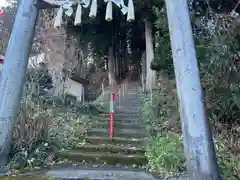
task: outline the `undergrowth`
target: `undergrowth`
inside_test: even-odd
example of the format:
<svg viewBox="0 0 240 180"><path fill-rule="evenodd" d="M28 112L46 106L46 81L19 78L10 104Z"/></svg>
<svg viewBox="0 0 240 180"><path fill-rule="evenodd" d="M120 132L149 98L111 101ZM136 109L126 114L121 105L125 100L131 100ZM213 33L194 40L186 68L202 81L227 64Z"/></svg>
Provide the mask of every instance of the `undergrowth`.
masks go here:
<svg viewBox="0 0 240 180"><path fill-rule="evenodd" d="M180 137L176 135L172 134L163 134L155 137L153 137L152 141L149 146L148 150L146 153L147 158L148 157L149 161L149 165L151 169L151 171L153 171L158 172L156 171L166 172L166 171L175 173L177 172L181 172L185 170L184 163L184 157L182 144L180 140L179 139Z"/></svg>
<svg viewBox="0 0 240 180"><path fill-rule="evenodd" d="M153 102L151 102L148 94L142 93L141 100L142 102L139 110L142 112L142 118L146 125L148 130L152 136L150 144L146 151L146 155L149 161L148 166L150 170L157 173L161 172L165 172L169 175L175 175L186 171L183 143L182 142L182 137L180 121L176 98L176 93L174 85L174 81L169 80L163 73L159 79L159 83L165 86L160 86L158 91L153 92ZM217 154L218 161L221 171L223 177L227 180L234 180L238 179L240 174L239 169L240 155L232 150L232 143L228 137L230 135L225 132L214 131L215 139L215 143ZM157 114L159 110L161 113ZM160 92L161 96L158 96Z"/></svg>
<svg viewBox="0 0 240 180"><path fill-rule="evenodd" d="M199 17L192 17L192 23L197 57L200 73L201 83L205 97L208 118L211 123L214 137L218 160L222 175L227 180L233 180L240 179L240 143L239 138L240 130L239 126L240 108L240 89L239 85L240 71L239 61L240 59L239 49L240 51L239 15L235 17L228 14L220 14L214 13ZM154 171L160 171L161 168L171 172L177 172L184 169L184 163L179 163L182 161L177 161L172 168L171 164L175 157L183 158L183 147L180 154L178 144L183 144L179 137L182 135L177 101L178 102L174 77L174 73L170 39L168 28L167 17L165 9L161 9L155 8L154 10L157 17L155 24L156 31L155 36L155 41L161 45L156 45L154 50L155 56L150 67L156 71L159 77L157 82L158 90L153 91L153 97L151 98L147 94L142 94L142 105L141 110L143 118L152 137L152 142L147 151L150 169ZM164 149L159 142L167 142ZM171 141L179 143L172 144ZM165 156L166 152L170 154ZM150 99L153 99L151 103Z"/></svg>
<svg viewBox="0 0 240 180"><path fill-rule="evenodd" d="M76 98L69 95L65 95L61 97L56 97L49 93L46 81L38 78L47 78L47 81L51 83L48 76L38 75L43 71L37 72L31 69L28 73L27 83L26 84L23 97L21 103L20 112L17 118L13 133L13 138L10 156L10 166L12 169L33 168L39 168L53 165L59 161L54 157L57 152L64 149L80 147L84 143L84 137L89 119L88 116L97 114L103 111L101 105L94 103L82 103L77 101ZM51 84L49 87L52 88Z"/></svg>

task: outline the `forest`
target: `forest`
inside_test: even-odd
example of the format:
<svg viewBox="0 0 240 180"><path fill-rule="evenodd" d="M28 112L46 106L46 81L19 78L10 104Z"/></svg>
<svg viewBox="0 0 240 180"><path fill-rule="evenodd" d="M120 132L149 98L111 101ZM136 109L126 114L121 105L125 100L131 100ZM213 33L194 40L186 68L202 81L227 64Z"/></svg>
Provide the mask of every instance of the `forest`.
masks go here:
<svg viewBox="0 0 240 180"><path fill-rule="evenodd" d="M47 70L42 67L37 69L29 69L21 103L20 113L17 118L18 122L15 126L11 154L11 165L17 169L25 167L46 166L46 162L43 157L53 158L55 150L64 147L74 146L82 140L75 133L76 120L81 121L84 114L95 113L99 111L91 102L81 105L68 99L66 95L56 97L50 93L46 93L44 89L50 89L58 83L58 78L63 79L74 73L88 78L92 74L100 70L109 73L109 83L116 85L122 82L124 73L128 67L136 67L136 76L142 86L140 111L142 119L151 137L150 143L145 152L148 162L145 168L154 173L165 171L174 174L185 172L186 168L181 125L175 75L166 5L164 1L150 0L133 0L135 17L128 20L114 3L110 19L106 14L106 3L98 0L97 13L89 18L91 10L83 7L80 27L75 25L75 15L63 16L61 27L53 28L57 10L52 8L41 10L32 49L31 56L44 52L46 56L43 62L54 68L52 74L48 74ZM218 162L222 176L227 180L235 180L240 179L240 64L240 0L189 0L188 3L197 58L200 74L201 84L204 94L208 120L211 124ZM11 6L3 8L7 15L0 19L0 52L5 53L7 49L7 44L11 33L17 2L11 1ZM82 137L84 133L85 122L82 122L82 126L79 131ZM98 91L103 83L99 81ZM59 134L60 130L65 133ZM65 127L67 121L69 126ZM75 12L77 7L73 7ZM123 3L128 4L127 0ZM44 113L47 109L48 113Z"/></svg>

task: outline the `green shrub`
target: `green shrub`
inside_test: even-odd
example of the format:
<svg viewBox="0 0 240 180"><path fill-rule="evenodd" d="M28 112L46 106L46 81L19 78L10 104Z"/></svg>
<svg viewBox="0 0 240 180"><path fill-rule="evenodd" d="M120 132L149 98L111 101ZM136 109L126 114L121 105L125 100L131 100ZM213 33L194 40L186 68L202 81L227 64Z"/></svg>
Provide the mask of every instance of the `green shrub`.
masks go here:
<svg viewBox="0 0 240 180"><path fill-rule="evenodd" d="M28 98L23 98L21 105L20 114L17 119L17 122L14 129L12 145L11 154L11 160L10 164L12 168L16 169L23 168L26 166L33 167L40 167L54 163L54 154L63 148L68 148L80 146L84 141L84 137L85 129L87 121L80 113L76 113L76 111L71 111L64 109L54 107L50 108L44 108L44 104L36 104L32 100Z"/></svg>
<svg viewBox="0 0 240 180"><path fill-rule="evenodd" d="M215 14L210 16L196 17L192 18L192 23L195 34L194 37L196 45L196 51L200 72L201 82L206 100L207 108L209 119L212 123L215 136L217 140L215 143L217 151L218 160L223 178L231 180L240 179L239 151L233 151L230 149L239 149L239 130L233 135L232 132L233 129L239 129L240 106L240 90L239 86L240 72L240 67L239 63L240 56L239 52L240 48L240 26L238 21L239 17L233 17L228 14ZM160 90L153 95L153 108L158 112L154 112L154 118L149 118L150 129L154 129L155 137L160 134L167 134L172 131L181 134L178 108L176 90L174 83L171 79L174 79L172 75L174 74L172 57L170 47L170 42L167 22L166 19L167 15L165 10L154 9L157 19L155 23L156 32L155 35L155 57L151 65L158 71L158 83ZM154 170L157 165L152 162L151 166ZM230 128L232 131L225 131ZM152 111L148 108L148 113ZM149 151L150 154L154 151ZM153 114L148 116L152 117Z"/></svg>
<svg viewBox="0 0 240 180"><path fill-rule="evenodd" d="M215 144L217 153L218 163L219 164L222 176L227 180L231 180L240 179L240 154L235 154L231 152L231 147L229 147L229 143L223 136L225 135L221 135L217 137Z"/></svg>
<svg viewBox="0 0 240 180"><path fill-rule="evenodd" d="M20 112L17 118L13 133L13 138L10 159L10 166L15 169L18 169L26 167L41 167L55 163L54 160L54 154L63 148L79 147L84 142L83 138L87 121L86 117L83 117L84 112L86 114L93 111L88 110L78 112L77 101L72 97L68 97L67 100L60 98L52 97L54 96L46 92L42 97L42 92L38 91L35 87L46 88L44 84L39 85L40 82L45 82L44 80L40 81L36 78L42 77L40 72L34 72L31 68L31 74L28 76L24 96L21 102ZM29 78L34 74L37 75L32 79ZM48 97L48 101L44 100L46 97ZM87 104L87 109L90 109Z"/></svg>
<svg viewBox="0 0 240 180"><path fill-rule="evenodd" d="M51 143L48 143L48 133L50 125L53 119L53 114L49 112L42 108L39 104L37 105L30 99L26 97L22 100L21 106L20 113L16 121L15 127L13 132L13 136L11 154L11 160L10 164L12 168L18 169L27 166L34 166L45 165L48 159L55 151L55 145Z"/></svg>
<svg viewBox="0 0 240 180"><path fill-rule="evenodd" d="M238 121L240 116L240 90L239 86L240 70L239 60L240 56L239 52L240 48L240 26L237 18L230 16L227 14L214 14L214 16L204 16L200 18L193 17L192 20L193 27L195 27L199 33L195 33L194 37L196 44L196 51L200 72L202 85L206 99L209 115L212 120L231 124ZM156 30L155 37L155 57L153 60L152 64L159 73L164 73L168 78L172 79L174 73L169 33L168 28L166 10L164 9L153 8L157 18L155 25ZM212 22L212 26L208 26L210 21ZM162 74L158 75L162 77Z"/></svg>
<svg viewBox="0 0 240 180"><path fill-rule="evenodd" d="M236 122L240 116L240 90L239 86L240 70L239 62L240 56L239 52L240 48L240 26L236 19L229 16L220 14L221 15L216 14L213 20L219 23L215 23L215 30L214 34L207 39L201 36L197 36L197 52L199 63L201 75L202 85L205 91L208 109L210 118L216 121L219 121L230 124Z"/></svg>
<svg viewBox="0 0 240 180"><path fill-rule="evenodd" d="M164 172L169 175L169 174L182 172L185 168L184 164L185 160L182 142L179 135L174 133L173 132L180 127L175 93L174 88L174 83L167 78L163 78L158 81L161 83L161 87L158 91L154 92L153 102L151 102L149 96L143 93L142 92L140 110L144 122L146 126L152 137L149 146L146 151L146 155L149 161L148 166L150 170L157 173ZM155 113L159 111L161 113Z"/></svg>
<svg viewBox="0 0 240 180"><path fill-rule="evenodd" d="M146 155L148 157L150 169L153 171L158 171L158 172L162 171L170 173L172 172L174 173L181 172L186 169L185 168L184 163L185 161L183 148L182 141L178 135L167 134L163 134L153 138L153 139L147 150Z"/></svg>
<svg viewBox="0 0 240 180"><path fill-rule="evenodd" d="M151 171L160 172L180 173L185 170L184 159L184 153L182 145L182 141L180 138L181 132L177 102L176 93L174 83L170 80L163 74L159 78L160 84L158 94L154 99L160 105L158 110L161 111L160 116L156 116L153 109L157 106L156 105L152 106L149 98L146 94L142 94L141 103L140 109L142 113L143 119L146 124L148 129L151 133L152 137L150 145L146 153L149 161L148 165ZM238 138L238 129L235 133L226 131L226 127L222 127L219 129L225 129L224 131L216 133L218 130L216 129L218 125L214 122L216 137L215 143L218 161L220 168L222 176L227 180L232 180L239 179L240 171L239 173L240 165L239 163L240 157L237 150L237 153L232 151L232 145L231 141ZM236 143L236 148L239 148Z"/></svg>

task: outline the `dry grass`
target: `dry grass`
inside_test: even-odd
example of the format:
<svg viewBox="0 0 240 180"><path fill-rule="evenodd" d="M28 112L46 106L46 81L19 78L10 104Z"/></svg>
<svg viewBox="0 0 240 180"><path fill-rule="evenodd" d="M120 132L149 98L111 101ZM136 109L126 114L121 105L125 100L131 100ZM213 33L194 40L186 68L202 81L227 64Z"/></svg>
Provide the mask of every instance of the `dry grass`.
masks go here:
<svg viewBox="0 0 240 180"><path fill-rule="evenodd" d="M21 101L21 106L20 113L17 119L17 122L14 128L12 145L11 154L11 159L10 166L14 169L20 169L26 167L42 167L48 165L52 165L56 163L54 159L56 152L63 148L67 148L74 147L78 146L78 144L83 142L83 136L85 132L86 119L82 118L82 115L74 110L68 109L65 107L56 107L43 104L39 104L30 98L26 97Z"/></svg>
<svg viewBox="0 0 240 180"><path fill-rule="evenodd" d="M13 149L17 150L21 150L23 149L27 150L31 150L38 142L43 140L46 139L48 132L49 126L51 123L53 117L51 113L50 114L47 110L43 110L42 107L36 105L31 99L27 98L22 102L20 113L17 119L17 122L14 129L13 136Z"/></svg>

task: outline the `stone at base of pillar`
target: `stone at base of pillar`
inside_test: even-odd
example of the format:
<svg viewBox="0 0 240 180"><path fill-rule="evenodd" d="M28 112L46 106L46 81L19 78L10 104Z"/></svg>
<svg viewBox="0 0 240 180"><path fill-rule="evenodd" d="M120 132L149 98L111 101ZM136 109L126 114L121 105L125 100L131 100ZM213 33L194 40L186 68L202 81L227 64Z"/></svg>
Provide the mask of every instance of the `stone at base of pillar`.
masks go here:
<svg viewBox="0 0 240 180"><path fill-rule="evenodd" d="M194 172L191 172L193 173L189 173L189 178L192 180L221 180L223 179L216 174L218 173L213 172L210 174L206 174L202 172L196 172L198 173Z"/></svg>
<svg viewBox="0 0 240 180"><path fill-rule="evenodd" d="M6 156L3 155L1 156L0 157L0 177L5 176L8 171L9 171L9 167L7 165L6 167L8 160L8 156L4 155Z"/></svg>

